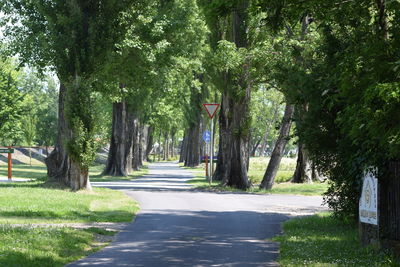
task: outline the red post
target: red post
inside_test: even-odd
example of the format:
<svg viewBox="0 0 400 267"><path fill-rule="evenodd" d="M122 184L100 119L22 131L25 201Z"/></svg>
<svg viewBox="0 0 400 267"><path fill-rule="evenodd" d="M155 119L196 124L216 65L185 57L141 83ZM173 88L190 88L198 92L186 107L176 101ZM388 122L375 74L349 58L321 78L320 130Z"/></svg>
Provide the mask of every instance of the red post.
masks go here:
<svg viewBox="0 0 400 267"><path fill-rule="evenodd" d="M12 179L12 153L10 153L11 151L9 151L8 156L8 180L11 181ZM11 147L7 147L10 149L11 150Z"/></svg>

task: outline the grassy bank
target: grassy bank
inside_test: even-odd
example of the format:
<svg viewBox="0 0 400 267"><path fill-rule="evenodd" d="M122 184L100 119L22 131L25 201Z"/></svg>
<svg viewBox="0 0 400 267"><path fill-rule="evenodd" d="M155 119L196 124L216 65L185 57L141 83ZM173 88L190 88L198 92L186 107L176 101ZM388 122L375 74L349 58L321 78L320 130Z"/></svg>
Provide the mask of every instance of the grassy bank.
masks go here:
<svg viewBox="0 0 400 267"><path fill-rule="evenodd" d="M101 175L104 169L104 165L99 165L90 167L89 173L90 177L90 181L95 182L100 182L115 181L119 180L126 181L131 180L148 173L148 163L144 161L143 165L144 164L140 170L136 171L134 171L129 175L125 177L118 177L105 175Z"/></svg>
<svg viewBox="0 0 400 267"><path fill-rule="evenodd" d="M90 254L106 245L109 240L108 235L115 234L98 228L82 229L74 229L70 227L48 227L32 228L30 224L37 223L42 224L92 222L131 222L139 208L136 202L121 192L103 188L95 188L90 192L85 190L74 192L54 186L44 184L46 173L45 164L31 166L27 165L13 165L13 178L33 179L29 182L10 183L6 182L0 183L0 266L61 266ZM105 181L127 179L132 179L147 172L147 168L128 177L115 177L100 176L104 166L95 166L90 169L90 176L92 181ZM0 165L0 176L6 177L7 173L7 166ZM17 227L12 225L17 223L22 225Z"/></svg>
<svg viewBox="0 0 400 267"><path fill-rule="evenodd" d="M73 192L67 189L44 188L40 182L30 182L28 183L4 183L0 184L0 223L50 223L73 222L123 222L131 221L138 208L137 204L131 199L121 192L103 188L94 188L92 192L85 191Z"/></svg>
<svg viewBox="0 0 400 267"><path fill-rule="evenodd" d="M54 267L63 266L68 263L77 260L94 252L102 248L107 244L97 239L98 234L96 229L79 230L70 228L26 228L20 227L16 228L2 225L0 228L0 266L16 267L18 266L31 267Z"/></svg>
<svg viewBox="0 0 400 267"><path fill-rule="evenodd" d="M15 164L13 167L13 178L36 179L44 180L47 175L47 170L44 164L31 165ZM90 180L94 182L99 181L104 182L108 181L125 180L130 180L148 173L148 163L144 161L144 166L138 171L134 171L131 175L124 177L117 177L102 175L104 169L104 165L98 165L90 167L89 172ZM7 177L7 165L2 164L0 167L0 177Z"/></svg>
<svg viewBox="0 0 400 267"><path fill-rule="evenodd" d="M291 158L283 158L273 187L271 190L258 190L258 184L260 184L268 164L269 158L250 158L250 165L248 174L251 183L255 186L246 191L251 193L270 194L312 195L322 195L328 188L328 183L299 184L293 184L289 182L293 175L296 164L296 160ZM218 182L213 181L211 186L205 176L204 164L193 168L187 167L183 167L183 164L180 164L181 167L186 169L192 171L195 177L188 182L198 189L217 191L230 191L234 192L241 191L233 188L220 186Z"/></svg>
<svg viewBox="0 0 400 267"><path fill-rule="evenodd" d="M284 235L272 239L280 243L280 255L279 262L281 266L285 267L304 266L317 267L340 266L399 266L400 262L396 262L393 257L389 254L375 250L370 247L361 247L358 237L358 231L356 226L345 224L326 213L307 217L291 219L283 224Z"/></svg>
<svg viewBox="0 0 400 267"><path fill-rule="evenodd" d="M268 157L251 157L250 160L249 170L248 174L250 181L254 184L260 184L262 180L269 162L270 158ZM277 183L281 183L290 181L295 170L296 166L296 158L282 158L275 181Z"/></svg>

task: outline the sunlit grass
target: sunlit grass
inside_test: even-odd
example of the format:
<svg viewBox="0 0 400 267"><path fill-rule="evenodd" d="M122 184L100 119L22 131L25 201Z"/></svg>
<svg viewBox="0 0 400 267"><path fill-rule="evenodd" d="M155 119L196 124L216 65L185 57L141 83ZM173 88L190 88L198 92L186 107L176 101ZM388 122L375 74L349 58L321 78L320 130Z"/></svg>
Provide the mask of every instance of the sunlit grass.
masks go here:
<svg viewBox="0 0 400 267"><path fill-rule="evenodd" d="M43 164L30 166L30 165L15 164L12 168L12 177L14 178L35 179L44 179L47 175L47 170L45 165ZM8 169L7 165L0 165L0 177L7 177L8 173Z"/></svg>
<svg viewBox="0 0 400 267"><path fill-rule="evenodd" d="M346 224L332 217L327 213L307 217L291 219L283 224L284 235L272 239L280 243L280 255L279 262L282 267L307 266L316 267L335 266L399 266L400 262L396 262L392 256L386 253L377 251L369 247L360 247L357 226Z"/></svg>
<svg viewBox="0 0 400 267"><path fill-rule="evenodd" d="M74 193L68 189L63 189L52 184L45 184L47 170L44 164L30 166L15 164L13 168L13 178L19 178L34 179L30 182L0 183L0 266L61 266L90 254L103 247L107 243L97 241L95 236L114 234L103 229L90 228L85 230L68 228L45 228L30 228L30 224L37 223L46 224L50 223L107 222L131 222L139 209L138 204L122 192L103 188L95 188L91 191L82 190ZM96 166L90 168L91 181L98 179L102 181L122 179L119 177L106 177L99 175L105 166ZM1 165L0 170L0 176L7 176L7 166ZM148 171L146 166L141 173L137 172L125 179L131 179L140 174ZM12 224L21 224L21 227L10 226Z"/></svg>
<svg viewBox="0 0 400 267"><path fill-rule="evenodd" d="M327 191L328 187L328 183L323 183L315 182L317 183L309 184L303 184L285 183L275 184L271 190L266 190L265 192L267 193L278 194L283 194L304 195L321 195ZM261 192L263 191L258 191Z"/></svg>
<svg viewBox="0 0 400 267"><path fill-rule="evenodd" d="M51 267L63 266L68 263L79 259L100 249L106 244L96 242L95 237L98 233L92 229L82 230L67 228L28 228L5 226L0 226L0 266L21 266L28 267L32 266ZM107 233L100 232L104 235Z"/></svg>
<svg viewBox="0 0 400 267"><path fill-rule="evenodd" d="M47 169L45 164L31 165L14 164L12 169L13 177L14 178L34 179L45 180L47 176ZM101 175L104 169L104 165L90 166L89 171L90 181L99 181L104 182L108 181L125 180L130 180L148 173L148 163L144 161L142 168L138 171L134 171L131 175L124 177L117 177ZM7 165L0 165L0 177L6 178L8 173L7 169Z"/></svg>
<svg viewBox="0 0 400 267"><path fill-rule="evenodd" d="M296 164L296 160L291 158L283 158L273 188L270 190L260 190L257 185L260 184L268 164L269 158L258 157L256 158L251 158L248 176L251 182L254 186L246 191L250 193L271 194L311 195L321 195L328 189L328 184L316 182L312 184L299 184L289 183L294 171ZM178 164L183 168L192 171L195 176L196 177L187 182L199 189L217 191L227 191L236 192L241 190L225 186L221 186L219 181L215 181L210 185L209 181L205 177L204 163L196 167L184 167L182 163Z"/></svg>
<svg viewBox="0 0 400 267"><path fill-rule="evenodd" d="M147 162L143 162L144 165L142 166L140 170L136 171L133 171L130 175L123 177L125 176L116 176L102 175L105 166L103 165L91 166L89 170L90 181L95 182L102 182L113 181L124 180L124 181L128 180L132 180L136 178L144 175L148 173L149 172L148 168L148 164Z"/></svg>
<svg viewBox="0 0 400 267"><path fill-rule="evenodd" d="M250 157L250 163L248 175L250 180L253 184L260 184L262 180L269 162L270 158L268 157ZM296 158L282 158L276 178L275 177L275 182L278 183L286 182L290 181L292 177L296 167Z"/></svg>
<svg viewBox="0 0 400 267"><path fill-rule="evenodd" d="M118 191L102 188L94 188L93 192L85 191L72 192L67 189L46 188L39 182L22 183L6 183L0 184L0 223L43 223L78 222L130 222L138 209L137 203L123 193Z"/></svg>

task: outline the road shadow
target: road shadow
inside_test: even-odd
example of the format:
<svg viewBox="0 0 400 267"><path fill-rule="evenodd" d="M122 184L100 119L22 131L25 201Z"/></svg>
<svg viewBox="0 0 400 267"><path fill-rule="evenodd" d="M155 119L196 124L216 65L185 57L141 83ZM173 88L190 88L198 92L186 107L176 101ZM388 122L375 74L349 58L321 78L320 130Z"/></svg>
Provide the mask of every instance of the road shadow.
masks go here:
<svg viewBox="0 0 400 267"><path fill-rule="evenodd" d="M280 224L290 217L281 214L245 211L226 211L222 212L169 210L168 212L160 210L147 213L139 214L134 223L125 228L117 237L117 241L101 251L68 266L241 266L278 266L276 262L279 253L278 244L267 240L281 232Z"/></svg>

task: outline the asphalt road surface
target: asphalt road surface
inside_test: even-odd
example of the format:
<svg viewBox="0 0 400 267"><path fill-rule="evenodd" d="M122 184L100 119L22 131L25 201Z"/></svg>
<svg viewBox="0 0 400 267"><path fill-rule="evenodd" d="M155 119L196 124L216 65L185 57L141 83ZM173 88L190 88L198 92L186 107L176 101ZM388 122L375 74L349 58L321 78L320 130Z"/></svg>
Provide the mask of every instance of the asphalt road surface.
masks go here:
<svg viewBox="0 0 400 267"><path fill-rule="evenodd" d="M117 235L116 240L104 249L67 266L153 266L157 267L174 266L278 266L276 261L279 254L279 247L277 243L271 242L268 239L281 233L281 223L292 216L311 214L317 211L327 210L321 206L322 197L315 197L280 195L262 195L242 193L228 193L202 192L191 188L186 181L193 177L192 173L179 167L173 163L157 163L151 164L149 174L130 182L115 182L93 183L93 185L123 190L131 197L140 203L141 211L133 222Z"/></svg>

